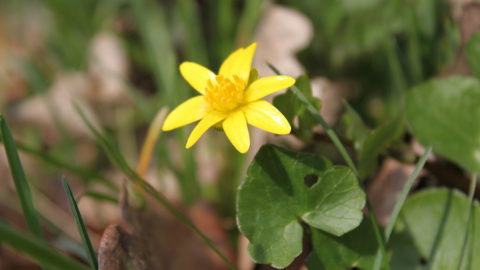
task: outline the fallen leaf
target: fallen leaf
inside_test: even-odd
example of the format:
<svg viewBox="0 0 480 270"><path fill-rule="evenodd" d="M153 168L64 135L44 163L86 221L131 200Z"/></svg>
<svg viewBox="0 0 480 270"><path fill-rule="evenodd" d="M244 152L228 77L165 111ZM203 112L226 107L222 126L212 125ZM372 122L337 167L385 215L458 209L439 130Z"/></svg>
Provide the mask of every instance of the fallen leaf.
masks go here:
<svg viewBox="0 0 480 270"><path fill-rule="evenodd" d="M169 213L155 201L147 198L147 210L140 210L128 204L128 196L124 186L120 200L120 204L128 230L124 231L120 226L110 225L104 233L99 250L99 270L121 269L124 259L128 258L138 269L201 269L217 270L229 269L227 265L198 237L180 221ZM184 211L204 234L210 238L217 248L233 261L233 252L229 246L226 235L217 216L212 208L203 203L198 203L188 211Z"/></svg>

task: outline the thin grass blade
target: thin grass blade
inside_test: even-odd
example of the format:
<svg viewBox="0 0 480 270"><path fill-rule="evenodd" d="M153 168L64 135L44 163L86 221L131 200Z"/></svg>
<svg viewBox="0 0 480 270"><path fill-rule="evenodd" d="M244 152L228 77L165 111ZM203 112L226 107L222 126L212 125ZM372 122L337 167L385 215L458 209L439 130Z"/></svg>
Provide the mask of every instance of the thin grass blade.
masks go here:
<svg viewBox="0 0 480 270"><path fill-rule="evenodd" d="M474 197L478 180L475 173L471 178L470 182L469 193L469 200L470 202L467 217L467 226L463 242L459 261L457 266L457 270L464 269L472 269L468 266L470 266L472 262L472 256L474 243L473 242L475 230L474 223L474 204L475 200ZM467 246L469 246L469 254L466 253ZM466 265L466 267L462 268L463 265Z"/></svg>
<svg viewBox="0 0 480 270"><path fill-rule="evenodd" d="M411 174L402 190L400 197L398 199L390 216L389 221L385 229L385 245L387 244L393 230L393 228L399 215L400 211L404 204L408 195L409 191L410 191L415 179L417 178L421 170L424 166L428 156L432 152L432 147L430 146L426 148L424 153L418 162L412 174ZM382 262L385 258L382 252L378 251L376 255L375 261L373 269L380 269Z"/></svg>
<svg viewBox="0 0 480 270"><path fill-rule="evenodd" d="M12 227L0 220L0 238L1 242L10 246L17 251L26 255L38 262L46 268L54 270L63 270L67 269L72 270L87 270L87 267L72 259L56 251L50 247L41 239L26 234Z"/></svg>
<svg viewBox="0 0 480 270"><path fill-rule="evenodd" d="M15 143L9 127L3 116L0 116L0 127L4 145L12 176L22 209L24 215L29 229L34 236L43 239L43 236L38 217L36 209L35 209L31 193L22 165L20 161Z"/></svg>
<svg viewBox="0 0 480 270"><path fill-rule="evenodd" d="M72 212L80 234L84 248L91 266L93 269L98 270L98 261L87 231L74 197L70 187L68 183L65 178L62 178L62 182L67 196L71 207Z"/></svg>
<svg viewBox="0 0 480 270"><path fill-rule="evenodd" d="M57 158L45 153L41 150L35 149L20 142L16 141L15 143L18 150L31 155L43 161L48 164L53 166L64 170L74 174L82 178L86 181L96 180L100 184L104 185L113 191L119 191L119 189L114 183L95 172L89 170L85 168L72 165L65 162ZM4 141L0 136L0 142Z"/></svg>

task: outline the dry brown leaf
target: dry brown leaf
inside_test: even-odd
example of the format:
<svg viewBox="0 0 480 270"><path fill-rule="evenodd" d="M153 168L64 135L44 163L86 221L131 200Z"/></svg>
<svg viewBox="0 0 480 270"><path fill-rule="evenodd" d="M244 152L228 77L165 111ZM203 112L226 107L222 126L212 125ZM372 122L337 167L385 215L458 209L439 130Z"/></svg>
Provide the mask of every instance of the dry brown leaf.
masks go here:
<svg viewBox="0 0 480 270"><path fill-rule="evenodd" d="M216 270L230 269L222 260L207 247L205 243L183 224L166 211L153 200L147 199L148 209L143 211L128 205L126 192L124 187L120 201L124 219L128 227L128 233L114 225L109 227L105 232L99 250L99 265L105 267L98 270L110 270L111 265L118 266L125 257L140 269L203 269ZM233 260L233 253L228 244L226 235L218 218L211 208L200 202L187 212L193 221L213 242L224 253Z"/></svg>
<svg viewBox="0 0 480 270"><path fill-rule="evenodd" d="M395 159L387 158L383 163L382 167L370 184L367 190L368 196L371 202L376 216L379 223L384 226L388 223L388 220L397 200L408 178L412 173L416 166L401 163Z"/></svg>

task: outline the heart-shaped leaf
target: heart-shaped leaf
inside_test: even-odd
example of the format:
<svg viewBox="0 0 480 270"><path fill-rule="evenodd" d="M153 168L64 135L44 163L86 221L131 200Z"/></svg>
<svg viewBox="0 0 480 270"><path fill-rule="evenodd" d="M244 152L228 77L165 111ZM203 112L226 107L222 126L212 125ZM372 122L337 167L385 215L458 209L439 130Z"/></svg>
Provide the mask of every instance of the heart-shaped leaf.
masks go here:
<svg viewBox="0 0 480 270"><path fill-rule="evenodd" d="M271 264L275 267L280 268L287 267L302 250L303 223L337 236L341 235L353 229L359 225L362 219L362 210L365 203L365 195L354 174L349 168L341 166L332 166L328 160L311 154L303 154L290 152L273 146L264 146L257 154L248 171L248 176L239 188L237 206L237 217L239 229L250 240L249 253L256 262Z"/></svg>
<svg viewBox="0 0 480 270"><path fill-rule="evenodd" d="M406 95L406 115L408 123L415 137L424 145L433 145L433 151L452 160L471 172L475 172L480 173L480 81L474 78L457 76L449 78L432 80L416 87Z"/></svg>

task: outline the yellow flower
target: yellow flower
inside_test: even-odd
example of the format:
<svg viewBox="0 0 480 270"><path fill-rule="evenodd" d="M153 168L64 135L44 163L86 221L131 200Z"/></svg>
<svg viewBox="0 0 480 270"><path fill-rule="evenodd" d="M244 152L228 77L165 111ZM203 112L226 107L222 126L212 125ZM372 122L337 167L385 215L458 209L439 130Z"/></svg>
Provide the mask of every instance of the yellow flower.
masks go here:
<svg viewBox="0 0 480 270"><path fill-rule="evenodd" d="M291 86L296 82L293 78L286 76L274 76L257 79L249 83L252 59L256 48L256 42L245 48L240 48L228 56L221 66L218 75L201 65L191 62L183 62L180 66L180 71L185 80L197 91L201 94L186 101L173 110L167 117L162 128L165 132L200 120L191 133L186 144L187 149L194 145L201 136L211 127L220 124L229 140L239 152L244 153L248 151L250 144L250 138L247 123L258 128L277 134L289 134L291 130L290 125L281 112L272 105L261 98L280 90Z"/></svg>

